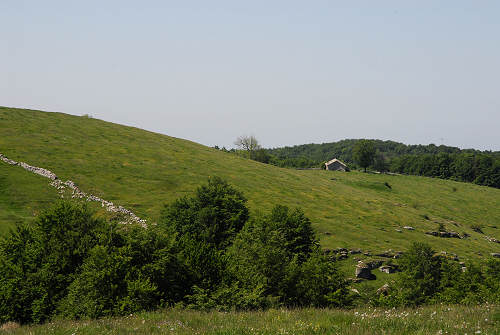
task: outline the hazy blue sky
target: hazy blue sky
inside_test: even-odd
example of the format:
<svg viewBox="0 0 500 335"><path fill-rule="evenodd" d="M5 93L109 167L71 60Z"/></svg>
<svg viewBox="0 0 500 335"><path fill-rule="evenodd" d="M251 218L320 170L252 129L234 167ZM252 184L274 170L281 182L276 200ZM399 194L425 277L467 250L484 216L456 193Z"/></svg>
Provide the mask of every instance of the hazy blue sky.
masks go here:
<svg viewBox="0 0 500 335"><path fill-rule="evenodd" d="M500 1L271 1L68 1L40 1L0 0L0 105L58 111L77 115L90 114L97 118L143 128L210 145L231 146L236 137L243 134L253 134L267 147L317 142L329 142L347 138L370 138L389 139L413 144L442 143L461 147L500 150Z"/></svg>

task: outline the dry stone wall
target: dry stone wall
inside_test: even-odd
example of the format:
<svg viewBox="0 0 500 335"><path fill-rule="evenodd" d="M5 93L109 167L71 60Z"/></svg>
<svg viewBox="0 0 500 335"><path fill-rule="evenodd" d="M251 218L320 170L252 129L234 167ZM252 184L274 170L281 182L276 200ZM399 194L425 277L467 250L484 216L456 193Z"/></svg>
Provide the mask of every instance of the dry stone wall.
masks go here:
<svg viewBox="0 0 500 335"><path fill-rule="evenodd" d="M64 182L58 178L56 174L46 169L29 165L23 162L17 162L8 158L1 153L0 154L0 160L10 165L19 166L30 172L31 172L52 180L50 185L57 189L61 197L64 197L64 192L69 189L72 194L72 198L81 199L88 201L100 202L102 207L104 207L109 212L122 214L128 219L124 223L138 223L145 227L146 223L146 220L140 218L131 211L123 207L91 194L88 194L80 190L74 182L70 180Z"/></svg>

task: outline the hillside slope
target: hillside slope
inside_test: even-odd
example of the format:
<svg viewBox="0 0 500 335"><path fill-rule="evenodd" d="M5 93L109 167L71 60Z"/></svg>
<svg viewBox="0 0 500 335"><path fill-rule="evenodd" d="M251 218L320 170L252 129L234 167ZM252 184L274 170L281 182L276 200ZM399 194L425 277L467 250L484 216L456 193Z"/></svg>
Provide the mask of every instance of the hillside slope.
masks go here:
<svg viewBox="0 0 500 335"><path fill-rule="evenodd" d="M323 246L329 248L344 247L375 251L390 249L403 250L413 241L426 241L439 250L452 251L462 256L478 257L477 251L487 256L490 252L500 252L500 244L486 241L485 236L500 239L500 190L475 185L421 177L365 174L356 172L304 171L280 168L245 159L188 141L90 118L54 113L0 107L0 152L12 159L51 170L64 180L71 179L84 191L114 202L153 222L157 219L164 204L193 191L210 176L222 176L248 197L250 210L267 210L276 204L302 207L320 234ZM58 196L46 179L30 174L18 166L11 166L0 162L0 233L17 221L24 221ZM447 229L472 235L468 239L440 238L423 234L429 230L437 230L439 223L443 223ZM473 224L481 224L484 234L477 233L469 227ZM404 226L416 227L413 231L400 228Z"/></svg>

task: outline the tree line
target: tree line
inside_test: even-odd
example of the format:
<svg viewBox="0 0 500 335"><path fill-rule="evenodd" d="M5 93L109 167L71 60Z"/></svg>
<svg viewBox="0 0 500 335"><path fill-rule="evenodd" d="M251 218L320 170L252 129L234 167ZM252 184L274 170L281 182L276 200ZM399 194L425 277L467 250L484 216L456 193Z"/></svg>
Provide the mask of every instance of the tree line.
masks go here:
<svg viewBox="0 0 500 335"><path fill-rule="evenodd" d="M97 217L84 203L68 200L59 202L38 216L34 224L19 225L7 236L0 240L0 322L40 323L57 316L76 319L130 314L139 311L176 306L182 308L232 310L264 309L271 307L349 307L357 304L390 305L410 305L441 302L462 303L500 302L500 260L493 260L481 265L468 265L467 272L437 255L426 245L414 245L400 260L401 274L389 295L373 292L364 296L353 292L345 275L339 270L338 263L323 253L311 223L302 210L277 205L269 212L251 216L244 195L220 178L212 178L197 189L193 196L180 198L165 207L157 224L146 228L136 225L125 225Z"/></svg>
<svg viewBox="0 0 500 335"><path fill-rule="evenodd" d="M350 139L332 143L298 145L298 146L269 149L261 148L256 139L252 136L252 143L258 144L251 150L244 150L246 157L257 161L282 167L297 168L324 168L324 163L332 158L336 158L348 164L351 169L361 168L384 172L390 172L441 178L473 183L491 187L500 188L500 152L482 151L471 149L462 149L443 145L437 146L433 144L425 145L407 145L391 141ZM232 149L232 152L238 154L238 150Z"/></svg>

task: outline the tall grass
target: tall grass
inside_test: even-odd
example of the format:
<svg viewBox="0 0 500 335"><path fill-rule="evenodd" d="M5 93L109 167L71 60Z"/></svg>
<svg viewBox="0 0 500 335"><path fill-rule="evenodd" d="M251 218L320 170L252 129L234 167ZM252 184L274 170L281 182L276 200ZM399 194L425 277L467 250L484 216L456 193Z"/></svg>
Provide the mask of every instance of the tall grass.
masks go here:
<svg viewBox="0 0 500 335"><path fill-rule="evenodd" d="M28 326L16 328L10 324L4 332L10 334L187 334L197 334L256 335L287 334L291 335L320 334L429 334L500 334L500 307L488 305L468 307L464 306L446 306L441 305L407 309L393 309L365 308L352 310L306 309L288 310L284 309L249 312L203 312L173 309L155 312L142 313L120 318L109 318L97 320L69 321L61 320L37 326Z"/></svg>

